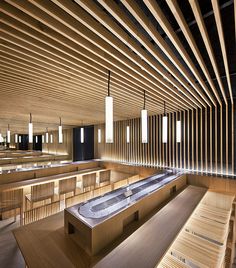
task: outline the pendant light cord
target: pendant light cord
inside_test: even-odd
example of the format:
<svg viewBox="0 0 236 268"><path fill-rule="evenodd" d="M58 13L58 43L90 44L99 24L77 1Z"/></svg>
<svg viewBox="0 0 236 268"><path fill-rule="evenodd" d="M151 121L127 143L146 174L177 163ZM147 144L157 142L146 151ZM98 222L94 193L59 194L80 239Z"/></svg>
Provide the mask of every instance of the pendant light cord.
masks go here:
<svg viewBox="0 0 236 268"><path fill-rule="evenodd" d="M32 114L30 112L30 123L32 123Z"/></svg>
<svg viewBox="0 0 236 268"><path fill-rule="evenodd" d="M110 96L110 69L108 72L108 96Z"/></svg>
<svg viewBox="0 0 236 268"><path fill-rule="evenodd" d="M164 100L164 116L166 116L166 104Z"/></svg>
<svg viewBox="0 0 236 268"><path fill-rule="evenodd" d="M143 110L145 110L146 104L146 94L145 89L143 93L144 93L144 101Z"/></svg>
<svg viewBox="0 0 236 268"><path fill-rule="evenodd" d="M61 117L59 117L60 125L61 127Z"/></svg>

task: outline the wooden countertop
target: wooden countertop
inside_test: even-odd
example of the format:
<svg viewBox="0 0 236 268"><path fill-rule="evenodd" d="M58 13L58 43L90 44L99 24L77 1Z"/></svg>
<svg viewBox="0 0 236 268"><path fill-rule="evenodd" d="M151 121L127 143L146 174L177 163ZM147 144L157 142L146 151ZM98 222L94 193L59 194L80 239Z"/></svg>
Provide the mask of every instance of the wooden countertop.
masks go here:
<svg viewBox="0 0 236 268"><path fill-rule="evenodd" d="M99 268L114 267L118 268L122 267L149 268L155 267L172 243L202 198L208 189L193 186L189 186L158 212L149 220L124 241L94 267Z"/></svg>
<svg viewBox="0 0 236 268"><path fill-rule="evenodd" d="M97 168L84 169L77 171L70 172L59 174L48 176L31 179L16 182L0 185L0 191L8 189L12 189L21 188L27 186L31 186L37 184L54 181L57 180L63 179L75 176L82 174L99 171L104 169L100 167L95 167Z"/></svg>
<svg viewBox="0 0 236 268"><path fill-rule="evenodd" d="M95 267L128 267L143 268L154 267L165 253L204 195L207 189L193 186L189 186L177 196L125 240L117 247L111 251L96 264ZM54 215L39 221L19 228L13 231L18 244L28 266L32 268L45 267L64 267L68 268L73 267L93 267L94 260L90 257L71 239L64 233L64 221L63 212Z"/></svg>

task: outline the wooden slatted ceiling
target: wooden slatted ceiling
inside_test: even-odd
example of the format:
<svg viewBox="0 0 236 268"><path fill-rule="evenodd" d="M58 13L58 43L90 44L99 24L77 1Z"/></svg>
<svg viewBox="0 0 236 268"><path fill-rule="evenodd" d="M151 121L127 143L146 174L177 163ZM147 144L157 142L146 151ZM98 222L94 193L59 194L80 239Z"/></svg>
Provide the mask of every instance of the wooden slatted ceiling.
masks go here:
<svg viewBox="0 0 236 268"><path fill-rule="evenodd" d="M13 131L26 132L29 113L33 114L36 131L43 131L47 125L53 129L57 127L58 118L62 117L66 127L83 124L95 124L104 122L104 98L107 93L107 73L109 69L112 73L111 86L111 93L114 98L114 110L115 120L119 120L138 117L143 104L143 89L147 94L147 107L150 114L159 114L163 112L163 100L167 102L167 111L206 109L219 106L228 105L226 90L230 92L230 101L233 106L233 95L228 58L229 53L226 48L219 4L217 0L212 0L212 7L215 19L225 70L224 74L220 73L199 5L196 0L188 0L199 28L215 74L220 91L216 87L209 72L205 61L176 0L166 0L166 1L194 55L194 61L190 56L157 1L151 0L144 0L141 6L140 1L122 0L117 2L104 0L93 1L81 0L20 0L2 0L0 4L0 85L1 89L0 108L0 130L5 131L9 122ZM171 43L171 47L146 14L149 11ZM221 79L221 75L226 75L228 89L224 88ZM198 71L195 60L200 67L205 77ZM142 9L145 4L146 12Z"/></svg>

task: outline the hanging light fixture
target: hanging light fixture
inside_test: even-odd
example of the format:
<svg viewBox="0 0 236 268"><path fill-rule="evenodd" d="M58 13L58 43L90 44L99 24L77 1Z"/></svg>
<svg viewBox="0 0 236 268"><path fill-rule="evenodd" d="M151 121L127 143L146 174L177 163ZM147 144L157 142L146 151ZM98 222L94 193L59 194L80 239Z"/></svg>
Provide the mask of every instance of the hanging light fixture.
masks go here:
<svg viewBox="0 0 236 268"><path fill-rule="evenodd" d="M80 139L81 143L84 143L84 127L81 127L80 130Z"/></svg>
<svg viewBox="0 0 236 268"><path fill-rule="evenodd" d="M45 138L43 134L42 137L42 141L43 145L45 141L44 137Z"/></svg>
<svg viewBox="0 0 236 268"><path fill-rule="evenodd" d="M49 139L48 128L46 128L46 135L45 133L46 139L46 143L50 142L49 141Z"/></svg>
<svg viewBox="0 0 236 268"><path fill-rule="evenodd" d="M163 143L167 143L168 130L167 129L168 123L168 119L166 113L166 105L164 100L164 114L162 122L162 141Z"/></svg>
<svg viewBox="0 0 236 268"><path fill-rule="evenodd" d="M106 143L113 143L113 99L110 95L110 71L108 71L108 96L106 96L105 101L105 125L106 139Z"/></svg>
<svg viewBox="0 0 236 268"><path fill-rule="evenodd" d="M98 129L98 143L101 143L101 129Z"/></svg>
<svg viewBox="0 0 236 268"><path fill-rule="evenodd" d="M53 134L50 134L50 143L53 143Z"/></svg>
<svg viewBox="0 0 236 268"><path fill-rule="evenodd" d="M141 131L142 139L142 143L147 143L148 141L148 133L147 116L147 111L145 107L146 103L146 94L144 89L144 105L142 110L141 111Z"/></svg>
<svg viewBox="0 0 236 268"><path fill-rule="evenodd" d="M20 135L19 136L19 143L21 143L22 139Z"/></svg>
<svg viewBox="0 0 236 268"><path fill-rule="evenodd" d="M4 142L3 141L3 138L1 132L0 134L0 143Z"/></svg>
<svg viewBox="0 0 236 268"><path fill-rule="evenodd" d="M18 134L15 134L15 143L18 143Z"/></svg>
<svg viewBox="0 0 236 268"><path fill-rule="evenodd" d="M126 142L129 143L130 143L130 128L129 124L126 128Z"/></svg>
<svg viewBox="0 0 236 268"><path fill-rule="evenodd" d="M58 119L60 119L60 123L58 129L58 141L59 143L63 143L63 137L62 128L61 117Z"/></svg>
<svg viewBox="0 0 236 268"><path fill-rule="evenodd" d="M10 143L10 128L8 123L7 137L7 143Z"/></svg>
<svg viewBox="0 0 236 268"><path fill-rule="evenodd" d="M30 112L30 121L28 127L29 131L28 135L29 133L29 143L33 143L33 131L32 116Z"/></svg>
<svg viewBox="0 0 236 268"><path fill-rule="evenodd" d="M38 143L38 136L35 136L35 143Z"/></svg>
<svg viewBox="0 0 236 268"><path fill-rule="evenodd" d="M181 142L181 122L179 118L179 112L177 112L178 116L178 119L176 123L176 142L179 143Z"/></svg>

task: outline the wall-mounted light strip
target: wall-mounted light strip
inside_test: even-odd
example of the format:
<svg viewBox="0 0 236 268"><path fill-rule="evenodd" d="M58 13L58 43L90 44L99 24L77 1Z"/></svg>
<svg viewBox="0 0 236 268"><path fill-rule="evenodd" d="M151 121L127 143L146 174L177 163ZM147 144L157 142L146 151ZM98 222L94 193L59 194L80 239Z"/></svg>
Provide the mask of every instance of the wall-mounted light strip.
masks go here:
<svg viewBox="0 0 236 268"><path fill-rule="evenodd" d="M164 115L162 119L162 141L163 143L167 143L168 131L168 118L166 114L166 110L165 101L164 102Z"/></svg>
<svg viewBox="0 0 236 268"><path fill-rule="evenodd" d="M84 127L81 127L80 130L80 139L81 143L84 143Z"/></svg>
<svg viewBox="0 0 236 268"><path fill-rule="evenodd" d="M113 143L113 99L110 95L110 71L108 71L108 96L105 97L105 129L106 143Z"/></svg>
<svg viewBox="0 0 236 268"><path fill-rule="evenodd" d="M32 115L30 112L30 121L28 127L29 132L28 130L29 134L28 132L29 135L29 143L33 143L33 126L32 119Z"/></svg>
<svg viewBox="0 0 236 268"><path fill-rule="evenodd" d="M15 143L18 143L18 134L15 134Z"/></svg>
<svg viewBox="0 0 236 268"><path fill-rule="evenodd" d="M63 143L63 135L62 130L61 117L60 118L60 123L58 129L58 141L60 144Z"/></svg>
<svg viewBox="0 0 236 268"><path fill-rule="evenodd" d="M148 114L147 116L146 103L146 94L144 89L144 102L143 109L141 111L141 129L142 143L147 143L148 141L148 129L147 118Z"/></svg>
<svg viewBox="0 0 236 268"><path fill-rule="evenodd" d="M127 126L126 129L126 142L129 143L130 143L130 126Z"/></svg>
<svg viewBox="0 0 236 268"><path fill-rule="evenodd" d="M35 143L38 143L38 136L35 136Z"/></svg>
<svg viewBox="0 0 236 268"><path fill-rule="evenodd" d="M22 138L19 134L19 143L23 142L22 141Z"/></svg>
<svg viewBox="0 0 236 268"><path fill-rule="evenodd" d="M10 128L8 123L7 137L7 143L10 143L11 138L10 137Z"/></svg>
<svg viewBox="0 0 236 268"><path fill-rule="evenodd" d="M45 142L45 138L43 134L42 136L42 142L44 145Z"/></svg>
<svg viewBox="0 0 236 268"><path fill-rule="evenodd" d="M98 129L98 143L101 143L101 129Z"/></svg>
<svg viewBox="0 0 236 268"><path fill-rule="evenodd" d="M3 141L3 138L1 132L0 134L0 143L4 142Z"/></svg>

